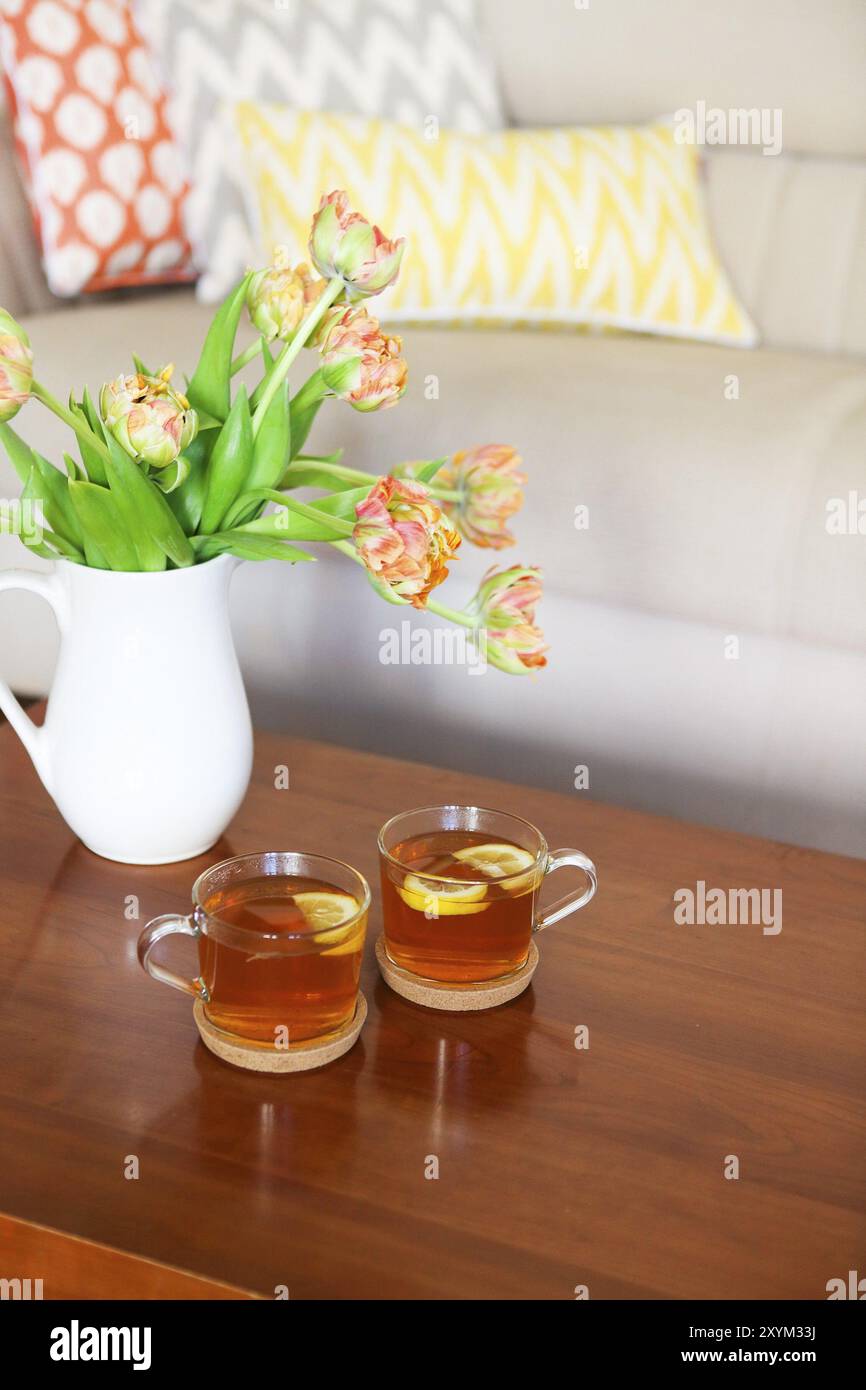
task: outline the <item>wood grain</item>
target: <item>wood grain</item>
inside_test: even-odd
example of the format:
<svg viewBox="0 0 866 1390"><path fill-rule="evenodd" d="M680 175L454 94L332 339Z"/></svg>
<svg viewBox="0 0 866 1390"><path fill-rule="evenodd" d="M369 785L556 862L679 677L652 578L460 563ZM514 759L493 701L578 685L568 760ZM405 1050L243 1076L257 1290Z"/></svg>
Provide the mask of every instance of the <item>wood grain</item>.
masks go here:
<svg viewBox="0 0 866 1390"><path fill-rule="evenodd" d="M73 1299L97 1299L149 1300L153 1299L221 1301L255 1299L258 1295L218 1283L61 1232L0 1215L0 1249L5 1269L17 1271L11 1277L19 1279L31 1298L39 1296L44 1300ZM24 1282L30 1280L29 1290Z"/></svg>
<svg viewBox="0 0 866 1390"><path fill-rule="evenodd" d="M269 1298L283 1284L294 1298L571 1298L582 1283L594 1298L824 1298L827 1279L866 1269L864 1206L866 1131L863 1112L866 864L610 808L589 801L271 735L258 735L254 787L228 835L206 859L270 848L336 853L366 874L374 893L363 982L371 1013L353 1051L323 1070L286 1078L241 1073L211 1056L198 1039L189 1001L149 980L135 963L135 939L150 915L184 908L201 861L141 870L98 860L65 828L8 726L0 734L0 1206L11 1217ZM553 844L580 847L599 865L600 892L588 909L537 938L542 958L529 991L487 1015L433 1013L398 997L378 979L372 948L380 929L375 832L394 811L447 800L495 806L533 819ZM759 926L676 926L672 894L700 879L712 886L782 888L783 930L766 937ZM0 1277L14 1277L17 1254L0 1229ZM291 791L274 790L274 767L290 768ZM739 1180L723 1177L727 1155L740 1159ZM587 1051L573 1045L580 1026L590 1030ZM123 1176L129 1155L139 1160L138 1179Z"/></svg>

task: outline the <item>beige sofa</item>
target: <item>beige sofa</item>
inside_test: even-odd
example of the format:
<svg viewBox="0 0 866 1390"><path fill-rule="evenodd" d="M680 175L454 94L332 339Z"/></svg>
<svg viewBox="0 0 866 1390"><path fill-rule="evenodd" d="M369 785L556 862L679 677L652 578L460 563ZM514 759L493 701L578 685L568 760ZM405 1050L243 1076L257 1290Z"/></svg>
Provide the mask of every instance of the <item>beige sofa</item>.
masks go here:
<svg viewBox="0 0 866 1390"><path fill-rule="evenodd" d="M777 5L770 0L665 0L577 6L562 0L487 2L483 6L511 120L523 124L640 120L694 106L781 110L783 150L772 156L753 148L709 148L706 189L715 238L739 293L761 329L762 346L752 352L649 338L506 332L412 331L404 335L413 381L399 408L372 419L333 409L320 417L314 442L326 451L343 443L357 465L378 470L393 461L499 439L520 445L531 480L513 558L544 562L548 584L541 619L552 645L549 670L525 681L448 666L382 665L380 636L396 619L338 555L313 566L246 565L234 581L235 630L255 718L271 727L495 774L797 842L866 855L866 748L860 728L866 690L866 536L828 534L827 503L866 485L866 8L855 0ZM0 153L1 302L26 316L43 380L60 391L73 379L95 385L122 369L133 347L145 359L192 364L209 313L185 290L59 308L43 286L5 148ZM48 688L55 640L50 616L31 595L7 595L0 606L0 659L5 677L21 692ZM455 604L471 593L486 560L466 546L446 591ZM32 407L24 418L32 440L56 457L62 435ZM37 565L11 538L0 538L0 564ZM428 401L422 383L431 372L439 378L439 400ZM1 463L0 496L16 490L10 468ZM589 507L589 530L574 529L575 506ZM573 790L577 766L588 767L589 790ZM194 679L195 651L178 680Z"/></svg>

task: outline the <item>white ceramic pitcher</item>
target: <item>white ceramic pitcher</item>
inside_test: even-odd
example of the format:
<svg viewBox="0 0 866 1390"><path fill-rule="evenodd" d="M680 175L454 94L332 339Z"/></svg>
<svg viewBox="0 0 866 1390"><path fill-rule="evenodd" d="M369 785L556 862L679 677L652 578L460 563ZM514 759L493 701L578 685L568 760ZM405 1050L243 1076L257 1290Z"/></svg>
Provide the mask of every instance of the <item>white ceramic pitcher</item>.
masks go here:
<svg viewBox="0 0 866 1390"><path fill-rule="evenodd" d="M22 740L42 780L68 825L95 854L125 863L158 864L193 858L210 848L225 830L245 795L252 767L252 732L248 706L229 626L228 589L237 559L224 555L201 565L158 573L106 572L61 560L48 575L22 570L0 571L0 589L26 589L45 597L54 610L61 633L60 653L43 728L36 727L0 679L0 707Z"/></svg>

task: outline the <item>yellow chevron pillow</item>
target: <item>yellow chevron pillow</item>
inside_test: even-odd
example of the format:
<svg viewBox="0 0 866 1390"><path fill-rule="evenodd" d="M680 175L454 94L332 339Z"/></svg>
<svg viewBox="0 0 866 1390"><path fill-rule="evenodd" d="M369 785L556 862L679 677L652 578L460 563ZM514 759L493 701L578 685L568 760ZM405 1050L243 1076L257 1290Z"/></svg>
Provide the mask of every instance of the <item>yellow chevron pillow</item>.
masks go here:
<svg viewBox="0 0 866 1390"><path fill-rule="evenodd" d="M231 108L261 260L267 262L278 244L300 256L321 192L345 188L353 206L378 223L389 236L406 236L408 244L398 283L381 298L381 315L390 322L442 323L460 321L549 325L595 325L746 346L756 343L756 329L737 299L713 247L700 188L697 150L677 142L671 125L515 130L477 136L442 130L430 140L411 127L357 116L304 112L280 105L245 102Z"/></svg>

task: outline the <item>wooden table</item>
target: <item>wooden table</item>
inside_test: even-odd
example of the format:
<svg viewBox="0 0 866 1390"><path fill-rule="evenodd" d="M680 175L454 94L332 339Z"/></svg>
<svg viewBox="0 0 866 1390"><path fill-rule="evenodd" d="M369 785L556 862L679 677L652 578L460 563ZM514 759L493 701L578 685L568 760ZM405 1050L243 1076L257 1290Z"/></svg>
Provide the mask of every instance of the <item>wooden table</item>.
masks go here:
<svg viewBox="0 0 866 1390"><path fill-rule="evenodd" d="M8 726L0 730L0 1207L0 1277L43 1277L45 1296L271 1297L282 1284L293 1298L573 1298L579 1284L594 1298L824 1298L827 1279L866 1269L864 1237L864 919L866 863L713 831L536 790L276 736L259 735L254 786L231 831L206 860L269 847L333 852L362 869L376 895L363 981L371 1013L361 1041L348 1056L320 1072L281 1078L241 1073L216 1060L199 1044L188 1000L146 978L134 959L136 937L149 916L184 907L202 860L164 868L130 868L94 858L62 823ZM552 844L582 847L600 866L600 895L579 917L538 937L542 961L530 991L486 1016L427 1012L391 994L377 977L371 948L380 928L374 837L381 822L397 809L447 800L473 801L519 812L543 828ZM759 926L679 926L673 921L673 893L702 879L709 886L783 889L783 931L766 936ZM290 768L290 790L274 790L276 765ZM739 1159L739 1179L724 1177L729 1155ZM575 1029L589 1029L589 1048L575 1048ZM123 1176L131 1155L138 1159L138 1179ZM439 1179L424 1176L431 1155L438 1159Z"/></svg>

